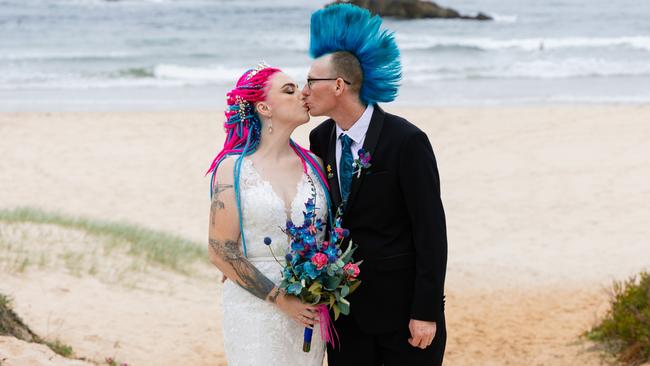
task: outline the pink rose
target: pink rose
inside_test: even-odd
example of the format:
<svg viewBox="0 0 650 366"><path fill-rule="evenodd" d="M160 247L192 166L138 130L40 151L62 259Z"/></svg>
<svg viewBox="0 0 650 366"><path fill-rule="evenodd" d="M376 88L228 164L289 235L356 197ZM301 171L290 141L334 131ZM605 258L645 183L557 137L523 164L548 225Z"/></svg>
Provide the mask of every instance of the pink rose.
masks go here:
<svg viewBox="0 0 650 366"><path fill-rule="evenodd" d="M317 253L311 258L311 262L316 266L318 270L322 269L328 262L328 257L323 253Z"/></svg>
<svg viewBox="0 0 650 366"><path fill-rule="evenodd" d="M344 272L350 277L355 278L359 275L360 271L360 270L357 264L353 263L347 263L343 268Z"/></svg>

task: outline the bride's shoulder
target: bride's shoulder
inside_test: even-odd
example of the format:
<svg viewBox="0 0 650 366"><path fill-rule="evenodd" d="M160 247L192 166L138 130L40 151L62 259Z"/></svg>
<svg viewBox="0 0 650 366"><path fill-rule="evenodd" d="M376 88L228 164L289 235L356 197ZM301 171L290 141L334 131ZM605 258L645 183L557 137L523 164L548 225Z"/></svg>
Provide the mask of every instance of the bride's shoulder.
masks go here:
<svg viewBox="0 0 650 366"><path fill-rule="evenodd" d="M234 180L234 173L233 175L235 164L239 156L230 155L223 159L220 163L217 170L216 177L217 181L221 182L225 184L232 183Z"/></svg>

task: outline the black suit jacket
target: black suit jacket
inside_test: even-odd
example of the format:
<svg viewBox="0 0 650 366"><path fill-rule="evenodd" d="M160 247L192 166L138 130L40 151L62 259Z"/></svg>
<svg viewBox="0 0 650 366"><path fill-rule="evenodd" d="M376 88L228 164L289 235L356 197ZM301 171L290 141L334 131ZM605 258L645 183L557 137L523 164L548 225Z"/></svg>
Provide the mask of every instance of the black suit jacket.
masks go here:
<svg viewBox="0 0 650 366"><path fill-rule="evenodd" d="M358 247L354 255L355 260L363 260L360 277L362 284L349 298L351 305L351 315L339 318L341 322L355 320L362 331L370 333L382 333L403 328L410 318L444 323L444 287L447 257L446 223L440 195L440 182L434 153L426 134L403 118L385 112L376 104L363 146L371 155L371 167L358 178L354 176L348 203L344 210L343 227L349 229L352 242ZM330 166L332 173L328 179L334 211L341 201L335 153L337 140L335 122L330 118L315 128L310 135L310 149L324 161L325 166Z"/></svg>

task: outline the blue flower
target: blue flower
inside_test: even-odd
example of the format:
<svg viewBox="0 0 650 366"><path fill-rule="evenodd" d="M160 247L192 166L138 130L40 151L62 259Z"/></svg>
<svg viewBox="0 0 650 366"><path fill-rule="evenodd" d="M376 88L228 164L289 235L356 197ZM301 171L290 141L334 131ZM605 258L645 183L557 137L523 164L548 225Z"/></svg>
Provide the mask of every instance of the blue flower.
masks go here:
<svg viewBox="0 0 650 366"><path fill-rule="evenodd" d="M300 282L296 282L291 284L287 287L287 292L294 295L299 296L303 288L301 283Z"/></svg>
<svg viewBox="0 0 650 366"><path fill-rule="evenodd" d="M313 245L317 242L315 242L315 237L311 235L309 235L304 238L304 243L309 246L312 245Z"/></svg>
<svg viewBox="0 0 650 366"><path fill-rule="evenodd" d="M303 279L307 279L308 277L305 270L304 265L308 262L304 262L296 265L294 265L294 268L295 276L299 278L298 279L302 280Z"/></svg>
<svg viewBox="0 0 650 366"><path fill-rule="evenodd" d="M292 269L288 267L290 266L285 266L283 270L283 277L286 279L292 278L293 274Z"/></svg>
<svg viewBox="0 0 650 366"><path fill-rule="evenodd" d="M314 279L320 275L320 272L314 264L310 262L306 262L303 267L305 272L309 278Z"/></svg>
<svg viewBox="0 0 650 366"><path fill-rule="evenodd" d="M308 212L312 212L315 208L314 200L311 198L309 198L307 202L306 204L305 202L305 206Z"/></svg>
<svg viewBox="0 0 650 366"><path fill-rule="evenodd" d="M332 245L327 248L326 248L324 252L328 257L330 263L331 263L335 262L338 258L338 249L333 245Z"/></svg>
<svg viewBox="0 0 650 366"><path fill-rule="evenodd" d="M285 258L287 262L291 262L293 258L292 254L291 253L287 253L285 256Z"/></svg>
<svg viewBox="0 0 650 366"><path fill-rule="evenodd" d="M268 246L269 245L272 243L272 239L269 237L265 237L264 240L264 244Z"/></svg>
<svg viewBox="0 0 650 366"><path fill-rule="evenodd" d="M291 264L294 268L301 260L301 257L299 255L295 255L294 257L293 255L293 258L291 262Z"/></svg>
<svg viewBox="0 0 650 366"><path fill-rule="evenodd" d="M305 249L305 245L299 242L293 242L291 245L291 250L294 251L301 251Z"/></svg>

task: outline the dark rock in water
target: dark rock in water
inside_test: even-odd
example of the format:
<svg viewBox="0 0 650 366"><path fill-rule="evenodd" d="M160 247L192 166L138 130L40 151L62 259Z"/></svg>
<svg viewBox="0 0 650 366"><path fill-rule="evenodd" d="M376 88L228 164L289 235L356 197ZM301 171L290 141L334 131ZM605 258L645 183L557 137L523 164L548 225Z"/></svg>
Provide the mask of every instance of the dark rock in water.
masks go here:
<svg viewBox="0 0 650 366"><path fill-rule="evenodd" d="M442 7L433 2L417 0L338 0L331 4L348 3L370 10L374 14L382 16L406 19L437 18L452 19L489 20L493 18L483 13L474 16L462 15L454 9Z"/></svg>
<svg viewBox="0 0 650 366"><path fill-rule="evenodd" d="M479 12L474 18L474 19L479 20L492 20L494 19L490 16L481 12Z"/></svg>

